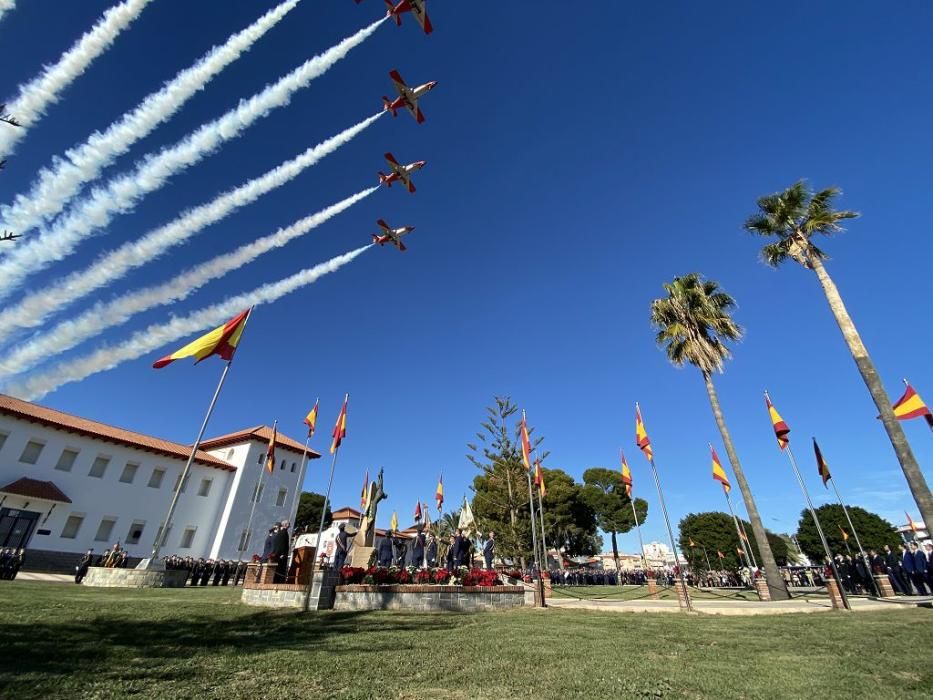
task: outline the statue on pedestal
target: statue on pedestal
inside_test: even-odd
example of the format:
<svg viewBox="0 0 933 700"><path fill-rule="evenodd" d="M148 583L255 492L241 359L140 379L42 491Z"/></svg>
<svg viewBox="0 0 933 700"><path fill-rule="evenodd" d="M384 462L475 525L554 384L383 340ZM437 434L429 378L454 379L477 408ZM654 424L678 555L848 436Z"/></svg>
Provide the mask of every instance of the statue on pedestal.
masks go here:
<svg viewBox="0 0 933 700"><path fill-rule="evenodd" d="M351 565L355 567L367 567L372 556L375 532L375 523L379 502L388 497L383 488L383 469L380 469L377 479L370 484L367 496L365 512L362 514L359 528L353 540L353 544L351 560Z"/></svg>

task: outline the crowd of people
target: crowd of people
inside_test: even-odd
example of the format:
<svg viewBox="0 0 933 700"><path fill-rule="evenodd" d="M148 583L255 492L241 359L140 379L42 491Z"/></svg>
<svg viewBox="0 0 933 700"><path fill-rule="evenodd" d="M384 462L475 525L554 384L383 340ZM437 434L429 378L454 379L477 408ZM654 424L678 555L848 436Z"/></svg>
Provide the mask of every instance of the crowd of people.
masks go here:
<svg viewBox="0 0 933 700"><path fill-rule="evenodd" d="M163 558L166 570L179 570L187 572L186 586L216 586L239 585L245 579L247 563L242 561L205 559L172 555Z"/></svg>
<svg viewBox="0 0 933 700"><path fill-rule="evenodd" d="M895 592L904 595L933 595L933 542L927 540L922 548L915 540L906 545L899 545L897 553L887 544L880 553L873 549L868 552L869 563L873 574L886 574ZM867 577L864 562L858 558L854 563L854 572L850 561L845 563L846 574L849 578L849 586L861 588L870 591L870 578ZM846 586L846 578L840 569L840 576Z"/></svg>
<svg viewBox="0 0 933 700"><path fill-rule="evenodd" d="M17 549L13 548L5 548L0 551L0 580L14 580L16 577L25 559L25 550L22 548Z"/></svg>

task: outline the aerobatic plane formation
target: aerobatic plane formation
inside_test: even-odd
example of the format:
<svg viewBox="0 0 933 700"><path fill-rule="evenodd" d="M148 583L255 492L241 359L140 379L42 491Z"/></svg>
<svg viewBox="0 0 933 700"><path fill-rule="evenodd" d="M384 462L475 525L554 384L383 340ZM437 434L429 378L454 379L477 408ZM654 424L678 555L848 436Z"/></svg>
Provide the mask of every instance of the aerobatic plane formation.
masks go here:
<svg viewBox="0 0 933 700"><path fill-rule="evenodd" d="M384 111L391 112L394 118L399 109L407 109L419 124L424 122L425 118L418 104L419 99L438 85L436 80L412 88L407 85L398 71L393 69L389 74L398 96L391 100L386 96L382 96ZM412 174L422 169L427 162L422 160L402 166L391 153L387 152L384 156L390 170L389 174L379 171L379 184L391 187L393 182L399 182L411 193L415 192L416 188L412 180ZM426 0L400 0L396 3L391 0L384 0L387 9L386 16L393 19L401 27L403 13L411 13L426 34L432 34L433 27L426 11ZM381 230L381 234L372 234L373 243L383 247L387 242L403 252L407 249L400 238L412 231L414 227L391 228L382 218L376 221ZM355 0L358 5L363 0Z"/></svg>

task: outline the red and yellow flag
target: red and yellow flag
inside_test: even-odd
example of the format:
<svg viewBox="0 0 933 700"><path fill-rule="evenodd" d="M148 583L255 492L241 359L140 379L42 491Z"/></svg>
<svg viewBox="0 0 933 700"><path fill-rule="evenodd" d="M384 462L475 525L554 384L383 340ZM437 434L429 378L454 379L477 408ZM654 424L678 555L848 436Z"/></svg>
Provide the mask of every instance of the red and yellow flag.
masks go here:
<svg viewBox="0 0 933 700"><path fill-rule="evenodd" d="M438 482L435 494L435 498L437 506L438 511L440 512L442 508L444 500L443 475L441 474Z"/></svg>
<svg viewBox="0 0 933 700"><path fill-rule="evenodd" d="M895 415L898 420L907 420L920 417L924 418L931 429L933 429L933 414L914 389L905 380L906 388L905 393L892 407Z"/></svg>
<svg viewBox="0 0 933 700"><path fill-rule="evenodd" d="M620 448L621 472L621 479L624 486L627 497L631 499L633 483L631 472L629 466L622 450Z"/></svg>
<svg viewBox="0 0 933 700"><path fill-rule="evenodd" d="M531 471L531 464L530 457L531 449L527 425L526 420L525 413L523 410L522 418L520 424L520 438L523 462L527 471Z"/></svg>
<svg viewBox="0 0 933 700"><path fill-rule="evenodd" d="M639 405L636 403L635 411L636 415L636 444L642 451L645 456L649 461L653 461L653 451L651 446L651 442L647 434L646 429L640 411Z"/></svg>
<svg viewBox="0 0 933 700"><path fill-rule="evenodd" d="M311 410L306 416L303 422L308 428L308 436L309 438L313 436L315 431L319 407L319 398L316 402Z"/></svg>
<svg viewBox="0 0 933 700"><path fill-rule="evenodd" d="M215 354L228 361L232 360L249 316L252 309L247 309L223 325L198 338L175 352L160 359L153 363L153 368L162 368L176 360L188 357L195 357L197 363Z"/></svg>
<svg viewBox="0 0 933 700"><path fill-rule="evenodd" d="M813 440L813 445L818 468L818 472L822 480L824 487L828 488L828 482L832 477L827 464L814 437Z"/></svg>
<svg viewBox="0 0 933 700"><path fill-rule="evenodd" d="M347 394L334 428L332 432L333 441L330 450L332 454L340 447L342 440L346 435L347 409L348 405L348 394Z"/></svg>
<svg viewBox="0 0 933 700"><path fill-rule="evenodd" d="M743 551L740 547L737 547L736 550L737 553L740 558L744 558L745 555Z"/></svg>
<svg viewBox="0 0 933 700"><path fill-rule="evenodd" d="M723 554L720 550L717 550L717 555L720 560L721 560L725 558L724 552Z"/></svg>
<svg viewBox="0 0 933 700"><path fill-rule="evenodd" d="M838 526L842 536L844 542L848 542L849 536L845 529L840 525L836 525Z"/></svg>
<svg viewBox="0 0 933 700"><path fill-rule="evenodd" d="M696 546L692 538L688 538L688 545L690 548L694 548Z"/></svg>
<svg viewBox="0 0 933 700"><path fill-rule="evenodd" d="M714 448L710 445L711 456L712 460L712 478L720 482L725 493L728 494L731 490L731 485Z"/></svg>
<svg viewBox="0 0 933 700"><path fill-rule="evenodd" d="M739 533L740 538L748 544L750 544L743 524L740 524Z"/></svg>
<svg viewBox="0 0 933 700"><path fill-rule="evenodd" d="M766 404L778 444L780 449L784 450L789 443L788 435L790 430L786 423L781 417L771 402L769 395L765 391Z"/></svg>
<svg viewBox="0 0 933 700"><path fill-rule="evenodd" d="M914 521L912 519L910 515L905 510L905 514L907 518L908 524L912 532L917 533L920 529L919 525Z"/></svg>
<svg viewBox="0 0 933 700"><path fill-rule="evenodd" d="M364 482L361 493L361 498L360 502L361 508L364 512L367 507L368 503L369 481L368 474L368 470L367 468L364 478Z"/></svg>
<svg viewBox="0 0 933 700"><path fill-rule="evenodd" d="M541 498L546 497L546 489L544 481L544 477L540 459L535 460L534 485L538 488Z"/></svg>
<svg viewBox="0 0 933 700"><path fill-rule="evenodd" d="M265 467L271 474L274 470L275 462L275 449L277 437L277 427L274 425L272 435L268 444L265 463Z"/></svg>

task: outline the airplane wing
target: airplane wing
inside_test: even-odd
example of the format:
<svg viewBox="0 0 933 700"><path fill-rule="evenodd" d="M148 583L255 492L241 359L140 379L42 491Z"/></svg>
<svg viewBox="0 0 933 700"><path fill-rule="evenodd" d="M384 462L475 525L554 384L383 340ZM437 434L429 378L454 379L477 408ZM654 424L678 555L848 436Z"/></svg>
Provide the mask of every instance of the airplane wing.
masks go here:
<svg viewBox="0 0 933 700"><path fill-rule="evenodd" d="M391 165L398 166L399 164L392 154L388 152L384 154L385 160Z"/></svg>
<svg viewBox="0 0 933 700"><path fill-rule="evenodd" d="M420 2L416 2L410 3L412 13L426 34L432 33L433 29L425 8L423 0Z"/></svg>
<svg viewBox="0 0 933 700"><path fill-rule="evenodd" d="M418 108L417 100L409 97L406 102L405 106L414 117L419 124L424 122L425 118L419 107Z"/></svg>
<svg viewBox="0 0 933 700"><path fill-rule="evenodd" d="M397 70L393 69L389 74L399 94L406 98L410 98L411 90L407 85Z"/></svg>
<svg viewBox="0 0 933 700"><path fill-rule="evenodd" d="M385 233L389 233L390 229L391 230L387 223L382 219L379 219L376 223Z"/></svg>
<svg viewBox="0 0 933 700"><path fill-rule="evenodd" d="M391 153L385 153L384 156L392 171L397 175L404 180L405 173L401 166L394 157Z"/></svg>

